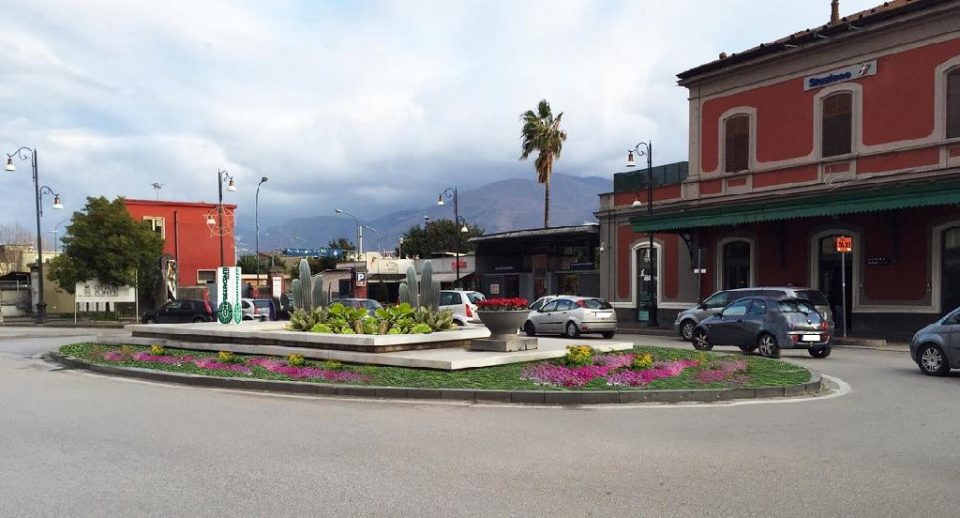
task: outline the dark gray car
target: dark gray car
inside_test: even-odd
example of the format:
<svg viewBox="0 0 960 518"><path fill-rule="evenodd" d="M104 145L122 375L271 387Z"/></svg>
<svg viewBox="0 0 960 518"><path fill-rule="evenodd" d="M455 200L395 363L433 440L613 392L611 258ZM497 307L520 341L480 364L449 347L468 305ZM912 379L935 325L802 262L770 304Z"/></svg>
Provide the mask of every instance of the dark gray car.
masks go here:
<svg viewBox="0 0 960 518"><path fill-rule="evenodd" d="M960 368L960 307L953 311L937 321L923 328L915 334L911 341L910 348L911 356L924 374L941 376L947 374L951 368Z"/></svg>
<svg viewBox="0 0 960 518"><path fill-rule="evenodd" d="M685 340L691 340L693 330L700 322L709 317L717 314L726 306L738 299L746 297L755 297L759 296L777 298L802 299L811 302L827 320L830 329L833 333L834 323L829 302L822 292L814 289L802 287L753 287L719 291L715 293L694 307L683 311L678 314L674 323L675 331Z"/></svg>
<svg viewBox="0 0 960 518"><path fill-rule="evenodd" d="M814 358L825 358L831 353L831 334L827 323L816 308L809 301L797 299L782 299L770 297L750 297L736 300L716 315L707 318L695 327L691 341L697 350L710 350L716 345L728 345L737 346L745 352L757 351L764 357L777 357L781 349L792 348L805 348Z"/></svg>

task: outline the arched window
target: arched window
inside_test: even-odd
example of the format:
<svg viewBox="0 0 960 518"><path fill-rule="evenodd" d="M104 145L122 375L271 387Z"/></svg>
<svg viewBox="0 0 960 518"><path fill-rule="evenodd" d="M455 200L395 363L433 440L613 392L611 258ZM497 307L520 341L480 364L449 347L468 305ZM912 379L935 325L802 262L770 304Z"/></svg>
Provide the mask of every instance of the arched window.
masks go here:
<svg viewBox="0 0 960 518"><path fill-rule="evenodd" d="M947 111L947 138L953 138L960 137L960 68L956 68L947 75L947 97L946 101Z"/></svg>
<svg viewBox="0 0 960 518"><path fill-rule="evenodd" d="M822 156L827 157L847 154L851 152L852 144L853 102L853 94L848 91L827 96L822 101Z"/></svg>
<svg viewBox="0 0 960 518"><path fill-rule="evenodd" d="M748 114L740 114L726 119L725 123L725 172L736 172L749 169L750 135L750 119Z"/></svg>

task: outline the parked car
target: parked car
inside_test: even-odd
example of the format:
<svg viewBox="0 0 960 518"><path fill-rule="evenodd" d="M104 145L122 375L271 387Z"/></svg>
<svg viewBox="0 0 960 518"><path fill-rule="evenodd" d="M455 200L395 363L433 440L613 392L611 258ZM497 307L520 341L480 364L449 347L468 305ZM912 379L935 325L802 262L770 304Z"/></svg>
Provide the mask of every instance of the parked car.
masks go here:
<svg viewBox="0 0 960 518"><path fill-rule="evenodd" d="M616 332L617 324L616 312L606 300L595 297L568 296L562 295L543 302L540 306L530 312L522 329L529 336L535 336L539 334L560 334L572 338L589 333L598 333L605 338L612 338Z"/></svg>
<svg viewBox="0 0 960 518"><path fill-rule="evenodd" d="M935 322L919 330L913 337L910 344L910 352L913 359L924 374L940 376L946 375L952 369L960 368L960 307Z"/></svg>
<svg viewBox="0 0 960 518"><path fill-rule="evenodd" d="M706 318L694 328L691 341L696 350L709 350L718 345L737 346L745 352L757 351L764 357L778 357L781 349L792 348L806 348L812 357L821 358L829 357L832 346L832 336L827 322L816 307L807 300L766 297L740 298L724 308L716 315Z"/></svg>
<svg viewBox="0 0 960 518"><path fill-rule="evenodd" d="M682 311L678 314L674 323L675 331L685 340L691 340L693 330L700 322L709 317L717 314L725 307L736 300L745 297L754 297L761 296L765 297L806 300L812 303L826 320L832 333L834 329L834 321L830 305L825 295L818 290L802 287L753 287L719 291L709 297L692 308Z"/></svg>
<svg viewBox="0 0 960 518"><path fill-rule="evenodd" d="M358 308L366 308L371 317L376 311L376 310L383 307L381 303L373 299L363 298L340 298L332 301L331 304L339 303L349 307Z"/></svg>
<svg viewBox="0 0 960 518"><path fill-rule="evenodd" d="M439 310L450 310L453 314L453 320L456 325L461 326L469 324L482 324L477 314L477 302L486 298L482 293L474 291L456 290L442 290L440 293Z"/></svg>
<svg viewBox="0 0 960 518"><path fill-rule="evenodd" d="M276 315L273 304L272 299L260 299L245 298L241 299L243 315L243 320L252 320L267 321L276 319Z"/></svg>
<svg viewBox="0 0 960 518"><path fill-rule="evenodd" d="M215 320L215 315L209 303L205 300L193 299L182 299L168 302L155 311L147 312L143 315L141 321L146 324L163 323L190 323L211 322Z"/></svg>

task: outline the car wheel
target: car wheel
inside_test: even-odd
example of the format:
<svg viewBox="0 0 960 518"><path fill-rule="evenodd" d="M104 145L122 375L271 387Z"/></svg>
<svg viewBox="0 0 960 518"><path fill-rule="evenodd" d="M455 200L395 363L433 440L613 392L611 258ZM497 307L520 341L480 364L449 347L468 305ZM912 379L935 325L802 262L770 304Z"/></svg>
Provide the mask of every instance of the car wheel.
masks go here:
<svg viewBox="0 0 960 518"><path fill-rule="evenodd" d="M524 325L523 329L525 333L528 337L532 337L536 336L536 329L533 323L529 321L527 321Z"/></svg>
<svg viewBox="0 0 960 518"><path fill-rule="evenodd" d="M938 346L934 344L926 344L920 348L917 356L918 360L918 364L922 372L927 375L936 376L941 376L946 375L949 370L949 365L942 349Z"/></svg>
<svg viewBox="0 0 960 518"><path fill-rule="evenodd" d="M601 335L604 339L610 339L614 337L616 333L612 332L602 332Z"/></svg>
<svg viewBox="0 0 960 518"><path fill-rule="evenodd" d="M707 351L711 350L713 346L709 339L708 335L706 331L702 329L695 329L693 332L691 342L695 349L703 351Z"/></svg>
<svg viewBox="0 0 960 518"><path fill-rule="evenodd" d="M767 333L765 333L760 335L757 341L757 349L761 356L769 358L775 358L779 356L780 348L774 336Z"/></svg>
<svg viewBox="0 0 960 518"><path fill-rule="evenodd" d="M196 317L195 319L194 317L193 323L203 323L207 321L202 317Z"/></svg>
<svg viewBox="0 0 960 518"><path fill-rule="evenodd" d="M741 349L740 350L746 353L750 353L754 352L757 348L757 346L746 346L740 345L742 346L737 346Z"/></svg>
<svg viewBox="0 0 960 518"><path fill-rule="evenodd" d="M696 326L692 320L687 319L683 321L680 325L680 333L683 339L688 341L692 339L694 330Z"/></svg>
<svg viewBox="0 0 960 518"><path fill-rule="evenodd" d="M831 354L832 348L828 346L824 347L820 347L812 348L808 349L808 353L814 358L822 359L827 357Z"/></svg>
<svg viewBox="0 0 960 518"><path fill-rule="evenodd" d="M459 327L463 327L465 324L464 322L460 320L454 319L453 322L453 324Z"/></svg>
<svg viewBox="0 0 960 518"><path fill-rule="evenodd" d="M574 322L568 322L565 329L567 337L572 338L577 338L580 334L580 330Z"/></svg>

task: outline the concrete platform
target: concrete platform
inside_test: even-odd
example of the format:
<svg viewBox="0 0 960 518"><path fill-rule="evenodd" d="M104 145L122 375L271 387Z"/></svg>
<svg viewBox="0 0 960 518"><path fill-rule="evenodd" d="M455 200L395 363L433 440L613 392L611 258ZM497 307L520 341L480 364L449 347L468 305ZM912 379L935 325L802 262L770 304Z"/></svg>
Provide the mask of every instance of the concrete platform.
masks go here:
<svg viewBox="0 0 960 518"><path fill-rule="evenodd" d="M442 370L458 370L559 358L565 355L567 345L587 344L599 351L606 352L631 349L634 343L608 340L592 340L588 341L556 338L539 338L538 349L514 352L470 351L466 346L440 349L412 350L378 353L313 348L308 346L290 346L200 342L185 342L172 338L161 339L142 337L106 337L101 341L108 344L161 345L165 347L212 351L229 351L242 354L285 356L292 354L300 354L307 358L324 360L329 359L348 363L393 366Z"/></svg>
<svg viewBox="0 0 960 518"><path fill-rule="evenodd" d="M154 343L165 340L186 344L205 343L209 344L236 345L275 346L325 349L369 353L383 353L410 350L462 347L468 347L471 340L490 337L490 331L482 325L464 326L456 330L412 335L352 335L313 333L286 330L286 321L260 322L250 321L235 325L225 325L217 323L179 324L139 324L125 326L135 338L151 339Z"/></svg>

